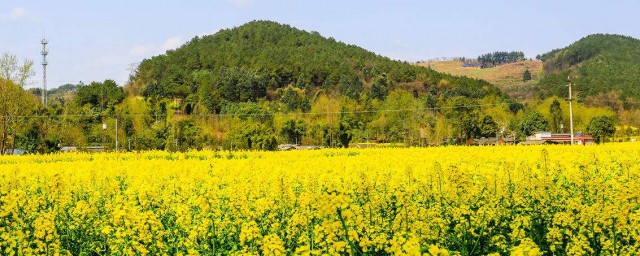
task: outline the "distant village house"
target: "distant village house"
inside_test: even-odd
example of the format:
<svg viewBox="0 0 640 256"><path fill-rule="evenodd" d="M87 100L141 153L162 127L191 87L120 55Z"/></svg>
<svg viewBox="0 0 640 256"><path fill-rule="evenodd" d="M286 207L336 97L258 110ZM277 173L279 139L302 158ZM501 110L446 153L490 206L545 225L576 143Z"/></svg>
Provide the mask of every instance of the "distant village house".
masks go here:
<svg viewBox="0 0 640 256"><path fill-rule="evenodd" d="M526 145L539 144L571 144L571 134L565 134L546 132L537 132L532 135L527 137L525 142L521 143ZM585 135L578 133L574 138L574 144L581 145L589 145L595 143L595 139L591 136Z"/></svg>

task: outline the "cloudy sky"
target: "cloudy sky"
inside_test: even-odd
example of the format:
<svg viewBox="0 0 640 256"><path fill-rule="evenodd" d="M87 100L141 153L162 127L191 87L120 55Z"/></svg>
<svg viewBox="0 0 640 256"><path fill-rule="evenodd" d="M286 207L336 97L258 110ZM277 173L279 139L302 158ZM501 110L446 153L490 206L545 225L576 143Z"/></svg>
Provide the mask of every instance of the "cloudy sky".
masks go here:
<svg viewBox="0 0 640 256"><path fill-rule="evenodd" d="M324 35L350 44L354 44L395 59L413 61L456 56L476 57L481 54L499 50L520 50L529 57L565 46L591 33L616 33L640 38L640 29L637 18L640 7L640 0L603 1L583 0L552 1L548 0L530 1L501 0L467 1L450 0L434 1L321 0L315 1L295 0L191 0L187 1L151 0L126 1L122 0L98 1L67 0L63 1L29 0L0 0L0 53L8 52L21 58L34 60L38 64L32 86L39 86L41 73L40 39L45 35L49 40L49 60L48 75L50 88L63 84L113 79L122 85L127 79L130 67L145 59L177 47L197 35L212 34L221 29L239 26L251 20L271 20L292 25L308 31L317 31Z"/></svg>

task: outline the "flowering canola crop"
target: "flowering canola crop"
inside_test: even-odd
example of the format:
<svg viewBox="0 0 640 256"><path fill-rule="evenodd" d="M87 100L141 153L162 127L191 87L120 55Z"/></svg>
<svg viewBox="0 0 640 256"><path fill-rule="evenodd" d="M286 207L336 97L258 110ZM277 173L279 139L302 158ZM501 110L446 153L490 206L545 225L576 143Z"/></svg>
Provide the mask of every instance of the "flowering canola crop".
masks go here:
<svg viewBox="0 0 640 256"><path fill-rule="evenodd" d="M155 152L86 154L80 153L34 156L0 156L0 255L46 254L185 255L292 255L381 255L487 255L583 255L587 254L630 255L640 254L640 144L619 144L606 146L452 147L417 149L353 149L288 152L223 152L205 151L182 153Z"/></svg>

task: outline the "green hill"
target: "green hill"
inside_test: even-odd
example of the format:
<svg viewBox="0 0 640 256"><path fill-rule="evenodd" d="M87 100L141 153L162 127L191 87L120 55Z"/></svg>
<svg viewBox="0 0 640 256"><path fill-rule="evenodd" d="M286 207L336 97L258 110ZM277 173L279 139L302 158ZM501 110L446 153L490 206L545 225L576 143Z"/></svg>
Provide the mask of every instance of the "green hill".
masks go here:
<svg viewBox="0 0 640 256"><path fill-rule="evenodd" d="M399 87L408 89L418 96L437 94L446 98L454 96L464 96L470 98L482 98L489 95L498 95L504 99L508 97L498 89L487 81L441 73L431 69L389 59L354 45L350 45L322 36L317 32L308 32L274 22L266 21L253 21L239 27L222 30L213 35L197 37L175 50L168 51L164 54L142 61L134 77L134 90L147 97L155 96L185 98L195 94L202 103L212 112L217 112L228 102L238 102L257 101L261 99L276 100L276 90L290 85L304 89L309 101L320 91L334 95L344 95L356 99L363 95L376 98L383 98L385 93Z"/></svg>
<svg viewBox="0 0 640 256"><path fill-rule="evenodd" d="M626 104L640 99L640 40L627 36L604 34L595 34L583 38L565 48L557 49L537 57L544 62L544 77L538 82L538 87L544 96L550 96L554 95L564 97L568 94L567 89L567 77L571 75L571 80L575 85L574 89L578 94L578 100L589 100L595 103L599 102L609 104L612 97ZM606 99L605 103L598 99Z"/></svg>

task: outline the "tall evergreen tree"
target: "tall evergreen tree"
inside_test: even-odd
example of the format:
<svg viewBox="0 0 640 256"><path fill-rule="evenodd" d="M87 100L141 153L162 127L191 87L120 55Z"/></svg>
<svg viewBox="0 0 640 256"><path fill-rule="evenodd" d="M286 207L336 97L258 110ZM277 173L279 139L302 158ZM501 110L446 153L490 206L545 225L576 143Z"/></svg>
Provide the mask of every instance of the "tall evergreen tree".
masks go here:
<svg viewBox="0 0 640 256"><path fill-rule="evenodd" d="M526 82L532 79L530 71L527 68L523 74L523 82Z"/></svg>
<svg viewBox="0 0 640 256"><path fill-rule="evenodd" d="M560 102L556 99L554 99L554 100L550 106L551 122L551 128L552 128L554 132L559 132L561 128L561 124L563 124L562 111L561 107L560 106Z"/></svg>

